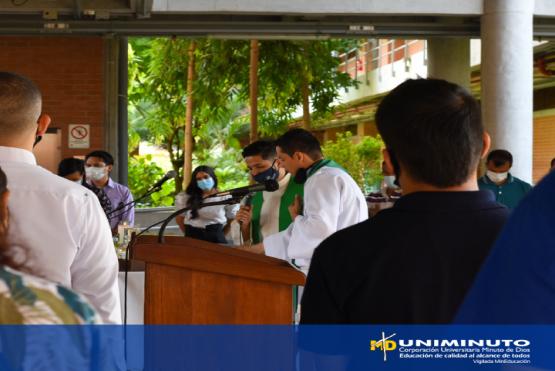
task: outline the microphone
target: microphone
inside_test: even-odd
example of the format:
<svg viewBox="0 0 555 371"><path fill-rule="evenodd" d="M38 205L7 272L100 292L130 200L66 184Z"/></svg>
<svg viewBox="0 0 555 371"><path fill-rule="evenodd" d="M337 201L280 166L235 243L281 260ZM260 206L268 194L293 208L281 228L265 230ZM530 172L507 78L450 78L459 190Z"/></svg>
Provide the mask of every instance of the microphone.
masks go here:
<svg viewBox="0 0 555 371"><path fill-rule="evenodd" d="M251 206L253 201L253 195L254 194L250 193L243 199L243 205L246 206Z"/></svg>
<svg viewBox="0 0 555 371"><path fill-rule="evenodd" d="M242 202L243 207L244 206L248 206L248 207L252 206L253 200L253 193L250 193L246 196L245 196ZM242 226L243 224L243 222L241 221L239 221L239 225Z"/></svg>
<svg viewBox="0 0 555 371"><path fill-rule="evenodd" d="M177 173L173 170L170 170L157 182L150 188L154 189L160 187L167 181L176 177Z"/></svg>
<svg viewBox="0 0 555 371"><path fill-rule="evenodd" d="M249 193L262 191L273 192L279 189L279 183L275 180L267 180L263 183L259 183L252 185L237 188L226 191L221 192L208 196L208 198L224 196L232 195L230 196L234 197L242 197L248 195Z"/></svg>

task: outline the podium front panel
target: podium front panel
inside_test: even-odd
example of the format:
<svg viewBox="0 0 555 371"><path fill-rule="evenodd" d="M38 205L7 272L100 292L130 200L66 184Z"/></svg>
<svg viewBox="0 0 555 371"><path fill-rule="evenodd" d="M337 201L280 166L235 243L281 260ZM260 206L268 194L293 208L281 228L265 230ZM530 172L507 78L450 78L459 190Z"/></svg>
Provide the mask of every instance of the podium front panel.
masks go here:
<svg viewBox="0 0 555 371"><path fill-rule="evenodd" d="M292 286L215 273L191 270L162 265L151 264L147 266L146 272L145 305L145 324L291 324L293 319L292 310Z"/></svg>

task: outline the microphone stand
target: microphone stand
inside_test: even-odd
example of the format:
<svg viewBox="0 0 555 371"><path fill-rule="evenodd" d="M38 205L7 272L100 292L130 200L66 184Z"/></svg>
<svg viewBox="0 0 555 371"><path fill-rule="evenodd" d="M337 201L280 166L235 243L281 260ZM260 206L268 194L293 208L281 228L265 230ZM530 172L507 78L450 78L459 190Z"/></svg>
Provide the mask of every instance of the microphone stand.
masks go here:
<svg viewBox="0 0 555 371"><path fill-rule="evenodd" d="M121 215L128 211L127 210L120 214L115 215L117 216L112 216L115 212L119 211L144 199L152 194L157 192L161 190L161 186L159 186L149 190L144 194L142 196L127 203L119 206L115 209L109 212L107 215L110 219L112 219Z"/></svg>

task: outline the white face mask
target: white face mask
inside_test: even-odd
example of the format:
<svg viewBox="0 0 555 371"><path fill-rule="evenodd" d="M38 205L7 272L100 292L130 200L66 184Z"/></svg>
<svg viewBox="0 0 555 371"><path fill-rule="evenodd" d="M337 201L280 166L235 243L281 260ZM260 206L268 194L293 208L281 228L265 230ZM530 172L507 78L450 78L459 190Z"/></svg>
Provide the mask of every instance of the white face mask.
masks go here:
<svg viewBox="0 0 555 371"><path fill-rule="evenodd" d="M74 180L73 182L80 185L82 184L82 179L78 179L80 180Z"/></svg>
<svg viewBox="0 0 555 371"><path fill-rule="evenodd" d="M497 173L489 170L486 173L487 177L492 181L496 183L500 183L506 180L508 176L508 172L501 173Z"/></svg>
<svg viewBox="0 0 555 371"><path fill-rule="evenodd" d="M101 180L105 177L106 173L106 167L86 167L85 170L87 178L97 181Z"/></svg>
<svg viewBox="0 0 555 371"><path fill-rule="evenodd" d="M384 183L388 188L396 188L395 182L396 178L394 175L388 176L387 175L383 177Z"/></svg>

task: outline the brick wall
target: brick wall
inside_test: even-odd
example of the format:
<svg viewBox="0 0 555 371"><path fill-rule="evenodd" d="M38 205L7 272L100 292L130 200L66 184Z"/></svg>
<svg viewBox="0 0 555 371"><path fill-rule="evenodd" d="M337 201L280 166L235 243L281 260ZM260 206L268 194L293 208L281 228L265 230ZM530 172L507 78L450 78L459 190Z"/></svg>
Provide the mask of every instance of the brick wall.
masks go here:
<svg viewBox="0 0 555 371"><path fill-rule="evenodd" d="M104 135L103 131L104 119L104 56L103 39L99 37L39 37L35 36L23 37L1 36L0 41L0 70L20 73L30 78L37 83L43 93L43 112L49 114L52 118L51 127L62 129L62 154L64 158L87 153L90 149L68 149L68 124L91 124L91 149L103 148L104 142Z"/></svg>
<svg viewBox="0 0 555 371"><path fill-rule="evenodd" d="M555 113L551 116L534 117L534 139L533 162L533 178L535 184L544 176L548 173L550 161L555 157Z"/></svg>

